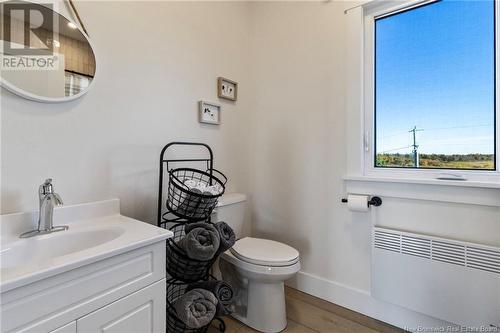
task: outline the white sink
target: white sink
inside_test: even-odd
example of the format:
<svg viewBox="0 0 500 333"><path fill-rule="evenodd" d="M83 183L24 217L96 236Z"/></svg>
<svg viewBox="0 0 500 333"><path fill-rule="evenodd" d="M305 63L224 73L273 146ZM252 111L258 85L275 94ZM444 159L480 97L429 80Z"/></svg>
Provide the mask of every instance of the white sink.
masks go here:
<svg viewBox="0 0 500 333"><path fill-rule="evenodd" d="M164 229L120 215L118 200L108 200L103 202L61 207L54 211L54 225L69 225L68 230L21 239L19 235L34 228L37 216L35 212L4 215L0 216L0 288L2 292L78 267L171 237L173 233Z"/></svg>
<svg viewBox="0 0 500 333"><path fill-rule="evenodd" d="M2 246L0 250L0 266L2 270L20 266L24 266L51 260L55 258L92 248L120 237L126 230L117 226L113 228L106 228L94 230L80 231L75 231L71 230L57 232L50 234L21 239L11 243L4 247Z"/></svg>

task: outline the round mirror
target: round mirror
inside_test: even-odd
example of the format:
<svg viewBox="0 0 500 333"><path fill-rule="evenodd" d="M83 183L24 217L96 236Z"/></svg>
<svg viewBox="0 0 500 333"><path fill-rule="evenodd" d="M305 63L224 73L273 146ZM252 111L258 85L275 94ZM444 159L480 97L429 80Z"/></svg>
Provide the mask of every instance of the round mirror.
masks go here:
<svg viewBox="0 0 500 333"><path fill-rule="evenodd" d="M96 68L96 60L90 41L75 23L45 5L15 0L0 3L0 13L2 20L0 30L0 51L1 61L0 66L1 86L23 97L42 102L63 102L78 98L88 91L94 79Z"/></svg>

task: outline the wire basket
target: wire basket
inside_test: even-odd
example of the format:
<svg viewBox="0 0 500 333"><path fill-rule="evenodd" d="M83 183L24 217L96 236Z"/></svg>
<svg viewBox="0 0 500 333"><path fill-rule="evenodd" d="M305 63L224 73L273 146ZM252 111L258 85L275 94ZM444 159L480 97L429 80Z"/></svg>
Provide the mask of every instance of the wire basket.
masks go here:
<svg viewBox="0 0 500 333"><path fill-rule="evenodd" d="M185 325L183 321L178 318L176 311L173 305L176 299L183 295L188 285L182 282L170 279L167 282L167 287L166 292L167 296L166 303L166 333L202 333L207 331L210 324L200 328L189 328Z"/></svg>
<svg viewBox="0 0 500 333"><path fill-rule="evenodd" d="M227 179L222 173L214 169L212 169L207 172L190 168L177 168L169 171L169 180L166 205L169 211L179 217L191 221L207 220L217 204L219 198L224 192ZM202 193L198 193L184 184L184 181L189 179L203 183L207 186L211 186L216 185L220 187L220 193L214 194L210 194L206 192ZM213 175L215 171L223 180Z"/></svg>
<svg viewBox="0 0 500 333"><path fill-rule="evenodd" d="M185 236L185 223L179 223L167 228L174 233L173 237L167 240L166 271L172 277L183 282L188 283L196 282L201 280L205 280L208 278L210 269L217 258L217 256L211 259L206 261L189 258L184 250L176 243Z"/></svg>

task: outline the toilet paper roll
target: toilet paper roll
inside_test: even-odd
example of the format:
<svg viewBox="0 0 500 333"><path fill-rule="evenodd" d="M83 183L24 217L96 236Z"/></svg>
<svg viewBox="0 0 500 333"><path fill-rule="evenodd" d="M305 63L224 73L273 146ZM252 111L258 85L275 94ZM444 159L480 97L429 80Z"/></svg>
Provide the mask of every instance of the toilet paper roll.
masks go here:
<svg viewBox="0 0 500 333"><path fill-rule="evenodd" d="M350 211L361 212L367 212L369 209L368 204L369 198L369 196L363 195L359 195L349 194L347 200L348 198L347 206L348 204L348 208Z"/></svg>

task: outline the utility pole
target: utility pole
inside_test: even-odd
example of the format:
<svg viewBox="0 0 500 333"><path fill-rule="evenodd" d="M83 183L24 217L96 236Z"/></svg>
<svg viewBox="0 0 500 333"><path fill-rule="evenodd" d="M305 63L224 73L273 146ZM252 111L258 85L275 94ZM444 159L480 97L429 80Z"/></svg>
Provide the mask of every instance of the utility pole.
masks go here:
<svg viewBox="0 0 500 333"><path fill-rule="evenodd" d="M414 128L408 131L411 133L413 133L413 145L411 145L413 148L413 155L414 167L418 168L420 165L419 161L418 148L419 146L417 145L416 136L416 132L423 131L423 129L417 129L417 127L415 125Z"/></svg>

